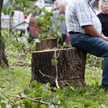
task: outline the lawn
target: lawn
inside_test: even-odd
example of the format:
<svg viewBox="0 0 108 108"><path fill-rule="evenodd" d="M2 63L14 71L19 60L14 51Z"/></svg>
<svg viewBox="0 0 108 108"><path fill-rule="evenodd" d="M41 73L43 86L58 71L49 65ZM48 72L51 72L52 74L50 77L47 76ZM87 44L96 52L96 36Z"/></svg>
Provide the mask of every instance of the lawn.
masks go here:
<svg viewBox="0 0 108 108"><path fill-rule="evenodd" d="M101 74L102 76L102 70L100 64L99 66L95 65L98 63L93 64L94 60L100 61L93 56L90 56L88 60L88 57L87 59L85 74L85 81L87 85L86 87L75 88L72 84L67 87L63 89L60 89L54 88L53 92L52 89L51 91L49 84L43 85L37 84L37 82L33 82L33 83L36 87L35 88L31 88L29 87L31 76L31 55L33 50L34 44L31 44L27 46L26 47L25 42L16 42L15 38L13 36L13 39L7 39L7 41L4 37L3 39L6 45L6 55L9 63L9 67L5 69L0 68L0 103L1 107L0 108L108 108L108 93L105 93L103 89L99 89L100 84L102 79ZM30 98L30 99L23 99L16 97L20 95L21 92L21 96ZM30 100L31 99L35 99L39 100L39 102L34 102ZM41 103L40 101L45 102L47 103ZM50 104L45 104L48 103Z"/></svg>

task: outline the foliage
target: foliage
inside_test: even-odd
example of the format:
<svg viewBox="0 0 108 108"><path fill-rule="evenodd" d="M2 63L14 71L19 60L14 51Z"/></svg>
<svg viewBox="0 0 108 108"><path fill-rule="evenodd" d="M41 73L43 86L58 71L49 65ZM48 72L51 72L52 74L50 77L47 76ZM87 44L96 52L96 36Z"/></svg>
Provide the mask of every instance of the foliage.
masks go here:
<svg viewBox="0 0 108 108"><path fill-rule="evenodd" d="M99 67L103 68L103 58L101 58L94 56L90 54L87 54L86 63L90 65L89 66Z"/></svg>
<svg viewBox="0 0 108 108"><path fill-rule="evenodd" d="M2 30L1 37L1 38L4 42L7 47L5 48L9 49L6 51L11 51L12 49L15 54L15 52L18 53L27 53L25 54L30 53L32 53L35 49L35 43L34 42L28 43L28 41L29 37L24 35L23 33L22 37L19 37L19 32L15 30L14 31L14 35L11 33L10 32L11 37L10 38L6 38L8 37L8 33L7 30Z"/></svg>
<svg viewBox="0 0 108 108"><path fill-rule="evenodd" d="M40 41L42 39L54 37L58 39L58 40L62 37L60 31L59 33L60 28L61 27L57 25L55 20L51 17L53 17L53 11L54 11L52 8L51 12L49 12L45 10L45 8L44 6L41 10L41 11L40 15L35 18L36 20L36 24L35 25L41 29L41 34L36 33L38 34L36 35L40 35L39 36ZM63 16L59 17L60 20L63 21L65 20ZM56 30L53 30L53 27L55 23L56 25Z"/></svg>
<svg viewBox="0 0 108 108"><path fill-rule="evenodd" d="M31 88L29 87L30 83L31 67L30 69L31 61L31 54L33 50L34 52L34 44L28 44L27 39L24 41L22 41L24 37L18 37L18 32L14 31L15 32L18 39L16 42L16 38L11 34L10 38L7 38L7 30L2 30L2 39L5 43L6 47L6 53L9 63L9 68L5 69L0 68L0 107L3 108L53 108L107 108L108 106L108 93L105 93L103 89L99 89L99 85L101 84L102 69L100 68L101 64L100 65L98 61L102 61L102 59L96 58L95 57L91 55L87 55L87 61L85 73L85 81L87 85L86 87L75 88L72 83L69 86L62 89L52 88L49 83L45 84L40 84L35 81L31 83L35 87ZM54 54L52 63L53 65L57 64L57 62L53 60L55 59L55 55ZM94 63L92 62L97 61Z"/></svg>
<svg viewBox="0 0 108 108"><path fill-rule="evenodd" d="M12 11L11 17L12 16L14 15L14 10L19 10L23 12L24 12L24 9L27 8L28 9L27 14L29 15L31 11L31 2L27 0L9 0L9 4L11 5L7 6L4 6L2 10L5 15L9 15L11 12Z"/></svg>
<svg viewBox="0 0 108 108"><path fill-rule="evenodd" d="M51 88L49 83L41 85L35 81L31 83L36 87L32 88L29 88L30 74L30 69L28 72L28 67L24 68L25 67L15 67L12 69L4 69L0 68L0 76L2 76L0 80L1 84L0 88L1 88L0 92L2 92L2 94L0 94L0 106L4 106L2 107L5 108L4 105L10 106L14 108L18 108L19 105L22 108L98 108L96 107L101 108L108 107L108 99L107 95L104 91L103 89L98 90L99 86L99 83L97 82L101 79L100 76L98 74L99 77L95 79L94 78L99 72L100 69L96 68L94 70L91 68L87 68L86 71L86 77L85 75L86 83L91 86L87 86L89 87L74 88L72 84L67 87L66 87L63 89ZM30 99L37 100L42 101L40 102L50 103L50 105L43 104L36 102L30 100ZM19 96L19 93L22 97L26 97L29 99L20 99L20 97L17 98L12 96ZM9 98L6 98L3 94L2 96L3 92L7 97ZM92 76L91 74L92 72ZM11 100L8 100L9 99Z"/></svg>

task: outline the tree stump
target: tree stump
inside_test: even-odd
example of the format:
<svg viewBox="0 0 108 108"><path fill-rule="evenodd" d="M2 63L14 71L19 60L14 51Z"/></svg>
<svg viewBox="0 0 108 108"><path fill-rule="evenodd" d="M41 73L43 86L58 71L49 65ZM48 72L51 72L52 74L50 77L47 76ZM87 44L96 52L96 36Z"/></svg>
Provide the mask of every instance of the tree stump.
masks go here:
<svg viewBox="0 0 108 108"><path fill-rule="evenodd" d="M39 42L36 42L36 51L38 51L48 49L52 49L56 47L57 47L57 39L55 38L47 38L49 39L44 39Z"/></svg>
<svg viewBox="0 0 108 108"><path fill-rule="evenodd" d="M74 48L76 47L70 47L72 48L67 48L59 49L61 48L50 49L42 50L33 52L32 55L32 65L31 82L34 80L35 80L40 83L45 83L49 82L53 87L56 86L55 80L57 76L58 78L58 83L61 88L65 86L66 82L70 84L71 83L76 86L81 86L85 84L84 79L85 69L86 57L86 53L84 51ZM51 61L54 55L55 53L57 56L57 58L58 64L53 66L52 65Z"/></svg>
<svg viewBox="0 0 108 108"><path fill-rule="evenodd" d="M1 67L6 68L8 66L8 62L6 57L5 54L5 46L4 41L3 43L0 39L0 66L3 66Z"/></svg>

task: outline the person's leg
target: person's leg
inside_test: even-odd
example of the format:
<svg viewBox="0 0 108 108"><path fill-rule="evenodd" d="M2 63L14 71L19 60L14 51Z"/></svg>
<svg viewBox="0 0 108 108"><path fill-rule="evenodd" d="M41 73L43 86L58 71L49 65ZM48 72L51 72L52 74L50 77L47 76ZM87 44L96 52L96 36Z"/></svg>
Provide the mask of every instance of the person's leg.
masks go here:
<svg viewBox="0 0 108 108"><path fill-rule="evenodd" d="M62 34L63 36L63 44L65 42L67 35L66 34ZM66 44L67 44L67 43L66 42Z"/></svg>
<svg viewBox="0 0 108 108"><path fill-rule="evenodd" d="M102 82L103 87L104 86L108 86L108 57L106 58L104 58L103 67Z"/></svg>
<svg viewBox="0 0 108 108"><path fill-rule="evenodd" d="M62 45L63 45L63 34L62 37L59 41L59 44Z"/></svg>
<svg viewBox="0 0 108 108"><path fill-rule="evenodd" d="M103 57L105 58L103 68L103 73L102 77L103 75L102 81L102 85L104 85L108 86L108 42L105 41L100 38L94 37L88 35L80 34L71 34L69 38L70 40L71 45L77 48L84 50L84 51L93 55L95 55L99 57Z"/></svg>

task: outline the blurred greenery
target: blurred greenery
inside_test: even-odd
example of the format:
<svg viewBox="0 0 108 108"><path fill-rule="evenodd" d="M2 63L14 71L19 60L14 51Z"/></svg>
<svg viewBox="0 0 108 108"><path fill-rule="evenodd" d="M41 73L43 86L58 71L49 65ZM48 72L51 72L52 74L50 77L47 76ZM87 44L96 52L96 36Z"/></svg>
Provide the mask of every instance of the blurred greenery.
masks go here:
<svg viewBox="0 0 108 108"><path fill-rule="evenodd" d="M32 82L32 85L34 85L34 88L30 88L31 70L31 60L32 52L35 51L35 42L29 43L28 44L29 36L22 35L22 37L19 37L19 32L15 30L13 31L16 36L16 38L11 32L9 39L7 30L2 30L2 32L1 37L4 42L6 46L5 49L7 58L9 63L9 67L5 69L4 70L1 66L0 69L0 108L108 108L108 93L103 90L104 89L99 89L100 83L101 85L102 75L102 67L103 59L94 56L89 54L87 56L86 61L85 80L86 86L77 88L75 88L72 83L68 86L62 89L58 88L52 88L49 83L45 84L41 84L35 81ZM48 33L54 33L54 32L51 31L52 29L48 27L48 22L47 22L49 19L49 24L52 28L52 22L50 22L52 14L52 13L45 12L44 16L45 14L44 20L37 19L36 25L37 23L39 27L43 27L43 32L40 37L40 39L47 38L48 38ZM52 59L52 63L53 65L57 64L57 60L56 62L55 59ZM56 30L55 37L60 36L60 35L56 34L57 32L58 33ZM41 26L43 22L44 26ZM56 29L59 30L59 27ZM43 7L43 11L45 11L44 9ZM47 34L46 30L48 30ZM25 97L25 99L23 98L21 97ZM52 34L50 35L53 36Z"/></svg>
<svg viewBox="0 0 108 108"><path fill-rule="evenodd" d="M2 39L5 43L6 47L6 54L9 64L9 68L5 69L4 69L0 67L0 104L1 108L107 108L108 106L108 99L107 94L103 89L99 89L100 83L101 85L102 75L102 68L101 70L103 58L100 58L96 57L89 54L87 56L86 66L85 75L85 81L87 85L83 87L76 88L71 84L63 89L51 88L49 83L43 85L34 81L33 80L32 85L34 85L34 89L29 87L30 83L31 73L31 55L34 50L36 44L32 43L28 43L28 37L23 36L21 37L17 37L19 41L16 41L16 38L11 34L10 38L7 38L7 30L2 30ZM21 99L16 96L20 96L24 97L28 97L25 99ZM15 34L18 35L18 31L14 31ZM26 40L22 42L23 38L26 38ZM33 100L35 100L40 101L38 102L34 102ZM44 104L39 102L45 102Z"/></svg>

